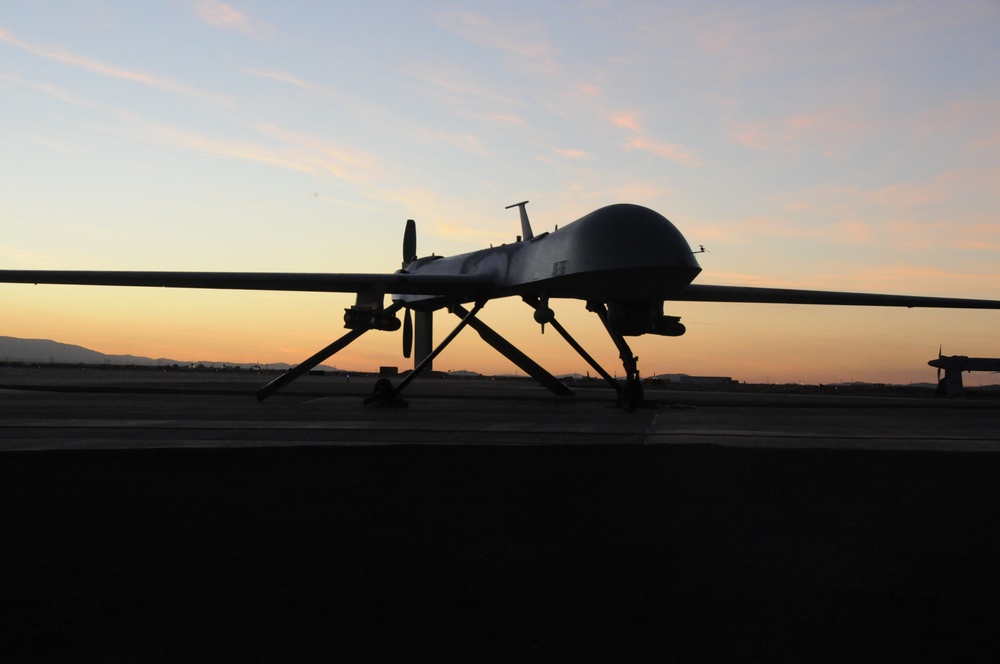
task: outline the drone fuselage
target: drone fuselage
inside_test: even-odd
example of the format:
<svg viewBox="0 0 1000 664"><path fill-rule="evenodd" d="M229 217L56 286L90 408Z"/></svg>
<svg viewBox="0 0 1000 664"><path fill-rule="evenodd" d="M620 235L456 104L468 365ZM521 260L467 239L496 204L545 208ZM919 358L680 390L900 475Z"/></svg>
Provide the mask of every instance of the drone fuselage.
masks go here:
<svg viewBox="0 0 1000 664"><path fill-rule="evenodd" d="M536 235L530 239L450 257L428 257L416 259L406 267L405 272L414 275L468 275L480 277L490 286L483 293L488 298L512 296L542 298L570 298L593 302L620 302L658 304L685 288L702 271L687 241L676 227L663 216L647 208L635 205L620 204L601 208L557 230ZM431 310L447 306L457 298L438 295L394 295L393 300L416 310Z"/></svg>

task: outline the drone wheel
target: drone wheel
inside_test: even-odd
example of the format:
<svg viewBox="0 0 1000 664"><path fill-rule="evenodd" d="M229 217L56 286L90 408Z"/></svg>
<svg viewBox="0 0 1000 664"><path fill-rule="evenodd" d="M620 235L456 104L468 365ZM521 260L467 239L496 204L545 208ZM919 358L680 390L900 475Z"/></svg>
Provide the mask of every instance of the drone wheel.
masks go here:
<svg viewBox="0 0 1000 664"><path fill-rule="evenodd" d="M641 382L636 378L629 378L626 382L621 395L621 404L626 412L634 412L643 402L643 390Z"/></svg>
<svg viewBox="0 0 1000 664"><path fill-rule="evenodd" d="M380 402L388 402L392 400L394 392L391 382L386 378L379 378L374 385L373 397Z"/></svg>

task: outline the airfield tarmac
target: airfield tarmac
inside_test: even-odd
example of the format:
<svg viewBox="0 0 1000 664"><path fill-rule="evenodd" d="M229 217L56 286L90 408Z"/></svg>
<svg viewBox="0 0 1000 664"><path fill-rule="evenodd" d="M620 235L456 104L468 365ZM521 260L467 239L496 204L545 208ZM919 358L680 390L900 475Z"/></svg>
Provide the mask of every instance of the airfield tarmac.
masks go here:
<svg viewBox="0 0 1000 664"><path fill-rule="evenodd" d="M991 400L647 390L651 405L629 415L613 406L608 388L576 385L577 398L557 398L527 381L417 380L407 389L408 408L363 407L372 379L310 375L262 404L252 394L271 377L244 373L48 370L0 369L0 466L2 587L8 661L37 660L39 653L73 661L299 660L326 657L353 660L631 660L826 661L900 659L912 661L996 661L995 621L1000 615L1000 403Z"/></svg>

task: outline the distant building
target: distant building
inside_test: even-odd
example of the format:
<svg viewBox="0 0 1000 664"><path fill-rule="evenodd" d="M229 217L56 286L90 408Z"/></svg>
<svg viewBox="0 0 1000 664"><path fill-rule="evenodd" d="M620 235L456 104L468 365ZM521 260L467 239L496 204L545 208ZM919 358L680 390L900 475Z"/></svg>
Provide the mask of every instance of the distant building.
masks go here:
<svg viewBox="0 0 1000 664"><path fill-rule="evenodd" d="M723 385L737 382L732 377L716 376L692 376L685 374L660 374L652 377L652 379L670 383L693 385Z"/></svg>

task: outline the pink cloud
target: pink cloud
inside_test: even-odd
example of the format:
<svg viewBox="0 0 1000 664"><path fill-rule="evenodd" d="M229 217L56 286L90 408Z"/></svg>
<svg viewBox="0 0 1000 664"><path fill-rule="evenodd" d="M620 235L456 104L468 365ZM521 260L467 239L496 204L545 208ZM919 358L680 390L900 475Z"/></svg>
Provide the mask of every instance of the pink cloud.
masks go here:
<svg viewBox="0 0 1000 664"><path fill-rule="evenodd" d="M690 149L680 144L657 141L644 132L637 114L633 112L624 111L610 117L610 121L612 125L626 130L635 134L627 139L626 146L631 149L636 149L687 166L700 166L701 162Z"/></svg>
<svg viewBox="0 0 1000 664"><path fill-rule="evenodd" d="M465 96L477 97L495 104L499 103L507 105L517 105L518 103L515 99L503 96L483 87L481 83L470 80L470 77L456 71L446 71L439 67L433 67L425 65L416 65L409 68L410 75L427 84L434 86L440 90L459 94Z"/></svg>
<svg viewBox="0 0 1000 664"><path fill-rule="evenodd" d="M643 151L686 166L700 166L702 162L687 148L678 144L656 142L645 136L632 137L628 142L629 147Z"/></svg>
<svg viewBox="0 0 1000 664"><path fill-rule="evenodd" d="M255 128L263 135L277 144L269 145L248 141L224 140L155 123L132 119L140 133L129 136L147 142L165 145L172 149L180 148L208 155L237 159L265 164L275 167L305 173L318 178L331 177L372 187L381 176L378 161L369 153L341 145L329 139L285 130L278 127L266 125Z"/></svg>
<svg viewBox="0 0 1000 664"><path fill-rule="evenodd" d="M481 156L486 154L486 151L478 137L470 133L450 133L443 131L432 131L428 129L422 129L418 132L417 139L419 142L428 144L437 143L445 144Z"/></svg>
<svg viewBox="0 0 1000 664"><path fill-rule="evenodd" d="M216 0L197 0L192 3L192 8L197 17L209 26L236 31L257 38L262 38L267 36L273 31L269 26L248 16L234 7Z"/></svg>
<svg viewBox="0 0 1000 664"><path fill-rule="evenodd" d="M938 174L928 182L919 183L901 182L868 193L867 198L878 205L897 208L914 208L940 202L951 201L960 201L966 194L993 190L1000 179L1000 168L970 168Z"/></svg>
<svg viewBox="0 0 1000 664"><path fill-rule="evenodd" d="M806 145L817 145L824 155L836 158L852 145L860 141L869 131L865 123L854 119L856 115L851 109L839 108L781 118L743 122L733 132L732 139L745 147L764 152L796 152Z"/></svg>
<svg viewBox="0 0 1000 664"><path fill-rule="evenodd" d="M934 295L954 297L985 297L998 292L997 284L1000 279L1000 272L972 274L930 266L907 264L847 265L842 272L812 273L808 278L729 272L711 271L699 279L706 283L777 288L827 289L836 291Z"/></svg>
<svg viewBox="0 0 1000 664"><path fill-rule="evenodd" d="M635 113L629 112L621 112L611 118L611 123L615 126L637 132L641 132L641 126Z"/></svg>
<svg viewBox="0 0 1000 664"><path fill-rule="evenodd" d="M517 56L533 59L545 59L550 49L537 34L539 29L521 24L514 26L498 25L481 15L466 11L449 11L438 16L437 21L439 26L474 43ZM530 37L535 32L535 39Z"/></svg>

